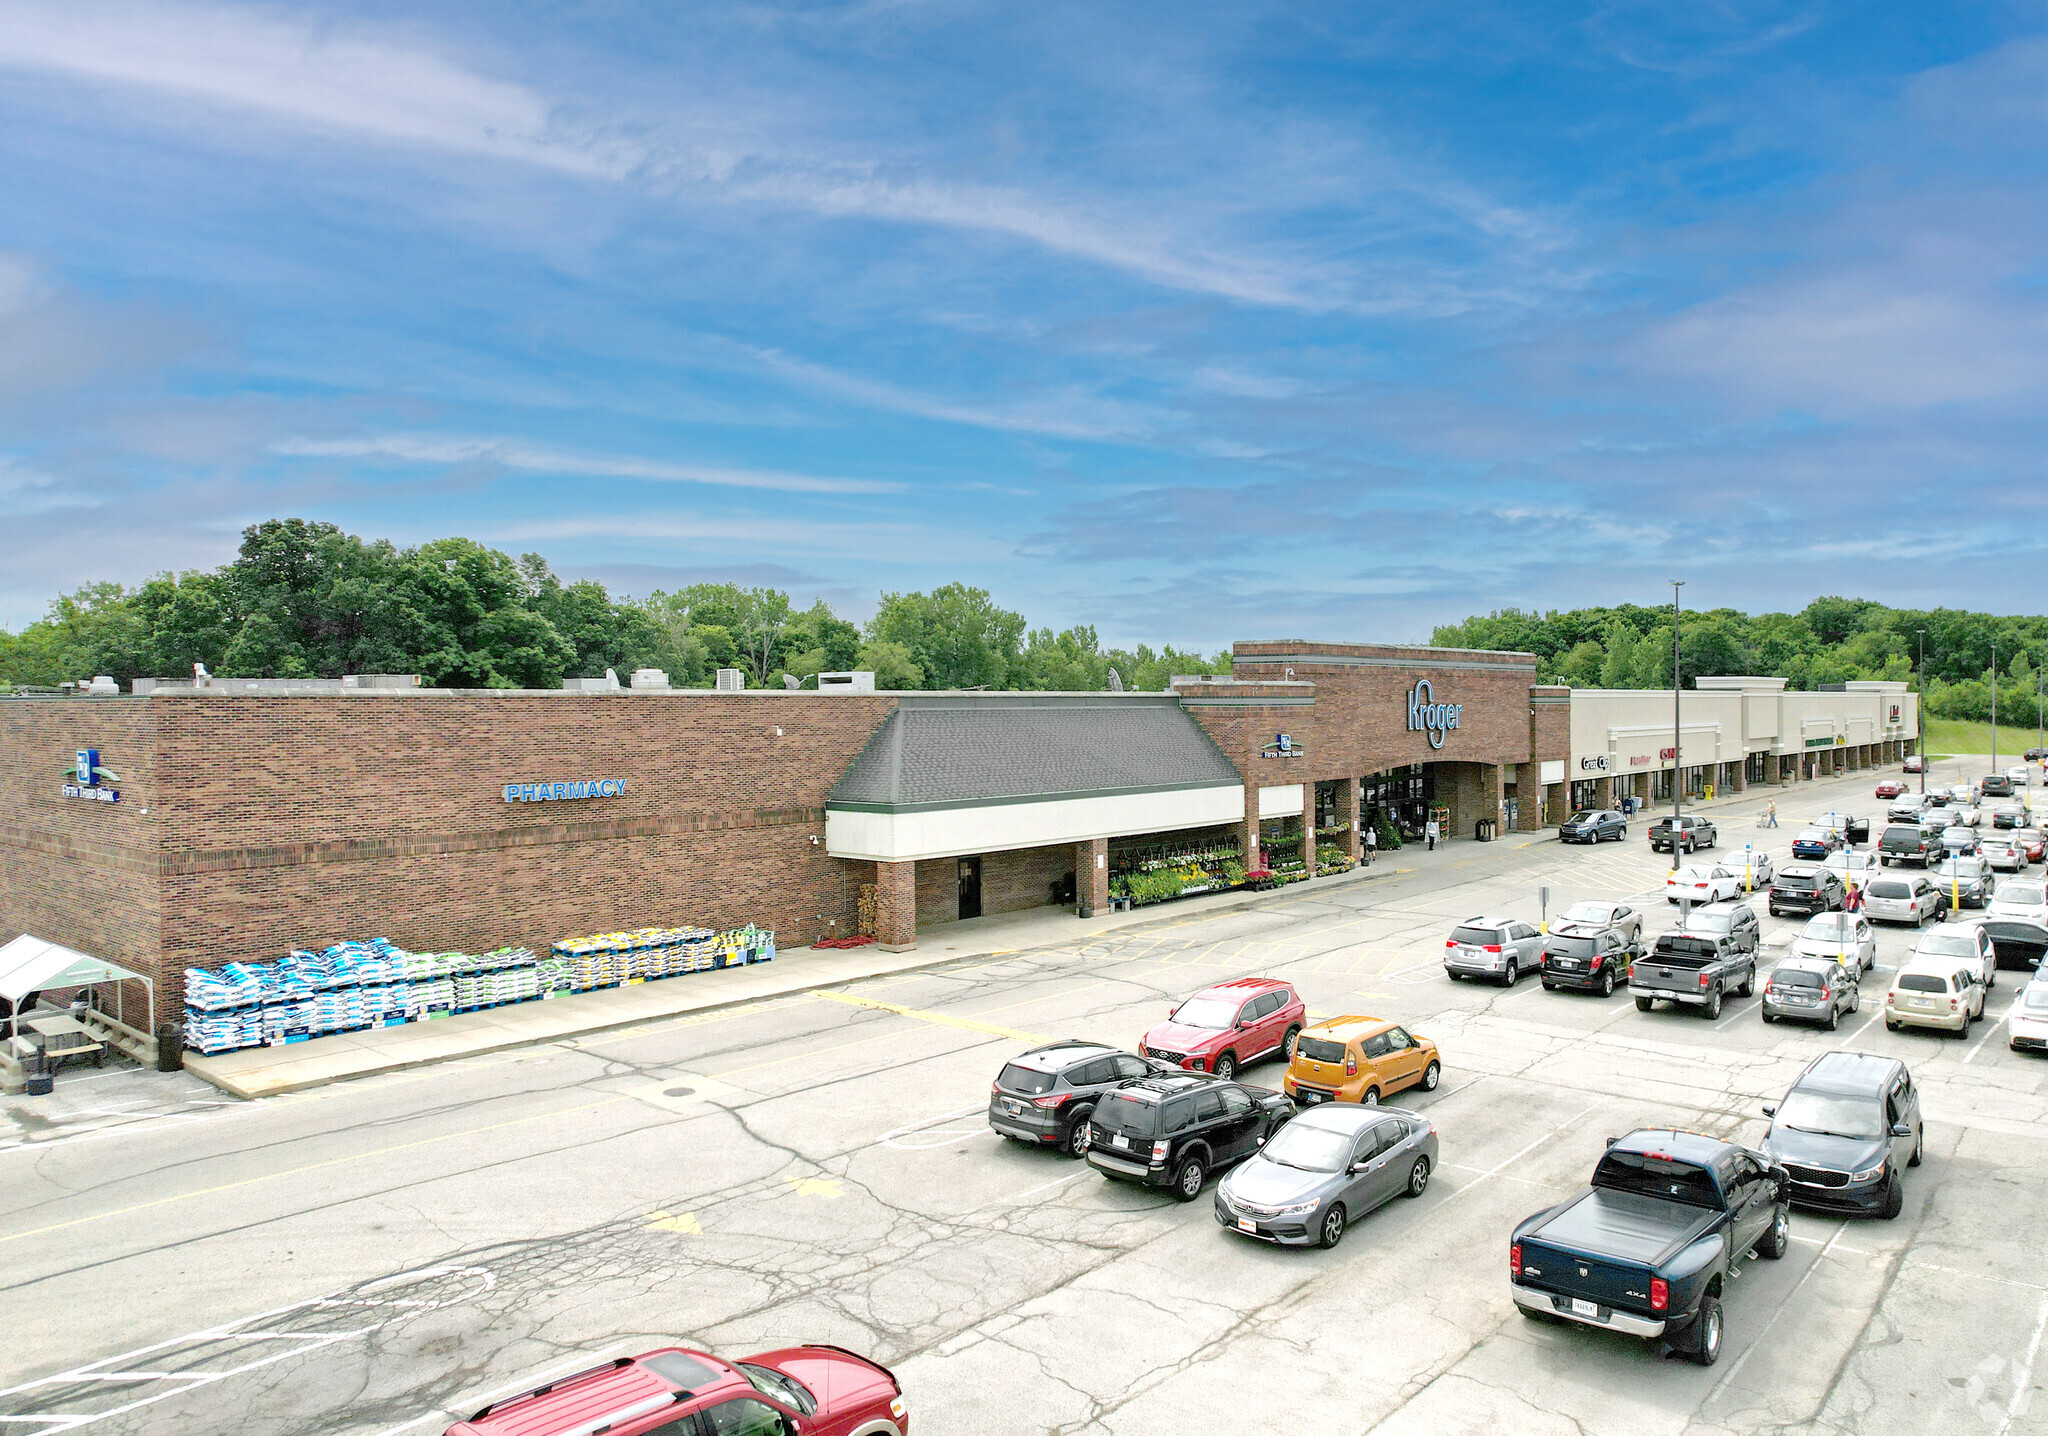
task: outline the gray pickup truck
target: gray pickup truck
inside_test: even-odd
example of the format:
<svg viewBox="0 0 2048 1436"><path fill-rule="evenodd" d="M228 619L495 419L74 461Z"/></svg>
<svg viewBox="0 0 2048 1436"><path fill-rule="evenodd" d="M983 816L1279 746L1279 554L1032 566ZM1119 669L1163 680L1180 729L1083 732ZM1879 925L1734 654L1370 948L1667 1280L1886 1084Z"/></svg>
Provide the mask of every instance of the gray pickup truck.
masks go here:
<svg viewBox="0 0 2048 1436"><path fill-rule="evenodd" d="M1701 1134L1672 1130L1639 1130L1609 1143L1588 1186L1567 1201L1526 1218L1512 1233L1510 1255L1511 1291L1518 1308L1533 1319L1574 1322L1650 1339L1662 1339L1703 1367L1717 1361L1723 1343L1721 1298L1750 1251L1772 1260L1783 1256L1789 1243L1789 1175L1783 1166L1764 1153Z"/></svg>
<svg viewBox="0 0 2048 1436"><path fill-rule="evenodd" d="M1639 1010L1648 1012L1659 999L1701 1008L1710 1020L1719 1019L1725 994L1746 997L1754 990L1756 979L1756 953L1746 950L1733 935L1669 933L1660 935L1649 955L1634 962L1628 986Z"/></svg>

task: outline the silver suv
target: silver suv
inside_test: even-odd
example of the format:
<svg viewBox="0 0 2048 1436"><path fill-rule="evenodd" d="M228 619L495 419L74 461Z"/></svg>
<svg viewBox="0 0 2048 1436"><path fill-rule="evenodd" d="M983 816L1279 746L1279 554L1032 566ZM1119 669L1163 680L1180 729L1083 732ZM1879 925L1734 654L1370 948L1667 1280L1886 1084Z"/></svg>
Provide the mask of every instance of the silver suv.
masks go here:
<svg viewBox="0 0 2048 1436"><path fill-rule="evenodd" d="M1856 968L1832 961L1807 958L1790 958L1780 963L1770 974L1763 988L1761 1015L1766 1024L1785 1018L1819 1023L1832 1032L1837 1028L1841 1014L1860 1010L1860 990L1856 981Z"/></svg>
<svg viewBox="0 0 2048 1436"><path fill-rule="evenodd" d="M1446 971L1452 979L1468 976L1493 978L1510 987L1522 975L1540 970L1543 939L1534 926L1520 920L1493 916L1479 916L1460 923L1446 941L1444 960Z"/></svg>

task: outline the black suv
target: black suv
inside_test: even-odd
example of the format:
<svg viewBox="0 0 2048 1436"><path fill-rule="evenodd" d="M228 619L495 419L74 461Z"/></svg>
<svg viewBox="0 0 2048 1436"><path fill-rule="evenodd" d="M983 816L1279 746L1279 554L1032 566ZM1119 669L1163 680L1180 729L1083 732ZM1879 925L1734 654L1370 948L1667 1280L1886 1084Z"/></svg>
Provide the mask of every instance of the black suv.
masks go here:
<svg viewBox="0 0 2048 1436"><path fill-rule="evenodd" d="M1846 896L1842 877L1835 869L1813 865L1787 866L1777 873L1768 891L1768 911L1774 917L1790 913L1813 914L1842 909Z"/></svg>
<svg viewBox="0 0 2048 1436"><path fill-rule="evenodd" d="M1636 953L1635 947L1618 928L1563 923L1545 938L1541 961L1541 982L1546 991L1562 988L1596 992L1603 998L1611 996L1617 986L1626 987Z"/></svg>
<svg viewBox="0 0 2048 1436"><path fill-rule="evenodd" d="M1174 1070L1170 1065L1110 1048L1104 1044L1075 1039L1034 1047L1006 1064L992 1086L987 1118L992 1129L1003 1137L1037 1145L1056 1146L1077 1157L1085 1155L1089 1139L1089 1119L1100 1096L1127 1081Z"/></svg>
<svg viewBox="0 0 2048 1436"><path fill-rule="evenodd" d="M1168 1188L1179 1201L1191 1201L1198 1197L1208 1177L1252 1155L1294 1113L1291 1101L1280 1092L1200 1074L1178 1073L1133 1081L1103 1095L1095 1108L1087 1148L1087 1162L1108 1177Z"/></svg>
<svg viewBox="0 0 2048 1436"><path fill-rule="evenodd" d="M2014 785L2010 777L2001 773L1987 775L1979 780L1978 789L1982 797L2010 797L2014 795Z"/></svg>
<svg viewBox="0 0 2048 1436"><path fill-rule="evenodd" d="M1682 816L1675 819L1668 817L1658 819L1649 827L1648 842L1653 851L1670 850L1690 853L1697 848L1716 846L1718 834L1714 825L1710 820L1692 816Z"/></svg>
<svg viewBox="0 0 2048 1436"><path fill-rule="evenodd" d="M1865 1053L1831 1052L1813 1060L1779 1103L1763 1106L1764 1115L1774 1118L1762 1150L1787 1167L1791 1180L1791 1200L1796 1205L1896 1218L1903 1207L1902 1170L1921 1163L1924 1132L1917 1091L1903 1062Z"/></svg>
<svg viewBox="0 0 2048 1436"><path fill-rule="evenodd" d="M1625 816L1617 810L1583 810L1573 814L1560 825L1559 836L1561 841L1569 843L1591 843L1626 840L1627 824Z"/></svg>

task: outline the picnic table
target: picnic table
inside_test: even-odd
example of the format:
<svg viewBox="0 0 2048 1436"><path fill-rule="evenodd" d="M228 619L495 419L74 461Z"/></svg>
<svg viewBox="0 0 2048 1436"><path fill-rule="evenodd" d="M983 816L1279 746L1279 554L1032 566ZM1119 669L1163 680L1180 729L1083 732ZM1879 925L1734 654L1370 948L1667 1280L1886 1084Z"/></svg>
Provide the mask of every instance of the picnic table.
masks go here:
<svg viewBox="0 0 2048 1436"><path fill-rule="evenodd" d="M95 1039L90 1031L67 1013L59 1013L29 1018L21 1024L42 1039L38 1045L47 1071L59 1062L90 1056L95 1067L100 1065L105 1046Z"/></svg>

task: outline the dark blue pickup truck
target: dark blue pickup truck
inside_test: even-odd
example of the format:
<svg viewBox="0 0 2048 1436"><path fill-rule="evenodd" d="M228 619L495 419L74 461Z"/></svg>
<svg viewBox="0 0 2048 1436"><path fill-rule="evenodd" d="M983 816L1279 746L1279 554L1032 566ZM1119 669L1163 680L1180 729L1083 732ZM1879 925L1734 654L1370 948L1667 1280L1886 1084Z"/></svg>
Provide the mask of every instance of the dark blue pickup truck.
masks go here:
<svg viewBox="0 0 2048 1436"><path fill-rule="evenodd" d="M1704 1367L1717 1361L1723 1342L1721 1298L1751 1249L1769 1259L1783 1256L1789 1240L1789 1178L1785 1168L1761 1152L1700 1134L1652 1128L1611 1141L1587 1188L1565 1202L1525 1219L1513 1232L1510 1265L1514 1301L1531 1318L1569 1321L1666 1342Z"/></svg>

